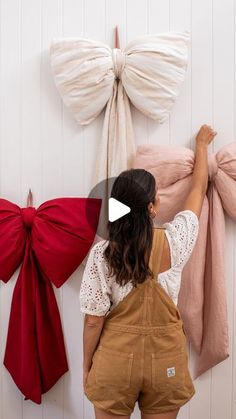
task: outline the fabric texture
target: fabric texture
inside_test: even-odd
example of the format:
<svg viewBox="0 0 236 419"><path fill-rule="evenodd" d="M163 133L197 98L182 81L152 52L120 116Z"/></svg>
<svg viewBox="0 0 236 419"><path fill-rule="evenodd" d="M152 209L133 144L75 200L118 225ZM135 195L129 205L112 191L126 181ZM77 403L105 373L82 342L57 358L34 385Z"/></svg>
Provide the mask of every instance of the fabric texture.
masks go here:
<svg viewBox="0 0 236 419"><path fill-rule="evenodd" d="M217 153L208 154L209 182L199 221L199 232L196 244L190 259L183 269L178 305L184 322L187 334L195 350L195 378L224 360L229 356L229 344L225 279L224 251L225 247L225 221L224 210L229 217L236 221L236 142L223 146ZM161 202L158 218L161 224L172 218L174 214L178 212L185 201L192 187L192 175L194 166L195 152L186 147L161 145L150 145L138 145L136 156L133 163L133 168L143 168L151 172L155 177Z"/></svg>
<svg viewBox="0 0 236 419"><path fill-rule="evenodd" d="M196 394L188 366L188 357L184 327L178 308L155 279L149 277L130 292L106 317L97 347L93 355L91 367L84 388L87 398L95 405L107 412L119 415L130 415L133 411L137 400L140 411L151 414L166 412L177 409L187 403ZM149 265L156 277L160 268L165 238L164 229L157 227L154 231L154 235Z"/></svg>
<svg viewBox="0 0 236 419"><path fill-rule="evenodd" d="M41 404L41 395L49 390L68 369L60 316L52 286L61 287L80 264L92 245L96 231L101 205L101 199L77 198L56 198L45 202L36 209L31 206L23 208L5 199L0 199L0 279L5 282L9 280L17 268L21 265L20 270L13 293L5 352L4 363L17 386L25 396L25 400L30 399L36 403Z"/></svg>
<svg viewBox="0 0 236 419"><path fill-rule="evenodd" d="M108 266L103 253L108 244L107 240L101 240L90 249L83 275L80 290L80 310L84 313L101 316L107 314L109 310L112 311L117 304L132 290L133 286L130 281L122 287L116 282L114 275L110 276L108 272ZM173 220L164 224L163 227L169 243L171 258L171 268L166 271L159 273L156 279L173 301L177 305L179 291L181 283L181 275L183 267L187 262L194 248L198 233L199 225L198 218L195 213L189 210L185 210L176 214Z"/></svg>
<svg viewBox="0 0 236 419"><path fill-rule="evenodd" d="M161 123L167 118L180 91L181 85L185 77L188 57L189 31L181 32L172 31L155 35L148 35L132 40L124 49L112 48L102 42L81 38L55 38L52 42L50 50L51 67L56 86L65 104L70 110L79 124L86 125L92 122L106 106L101 143L99 143L96 162L93 172L92 187L101 181L118 175L122 171L130 168L135 152L134 134L133 130L130 106L130 102L145 115Z"/></svg>

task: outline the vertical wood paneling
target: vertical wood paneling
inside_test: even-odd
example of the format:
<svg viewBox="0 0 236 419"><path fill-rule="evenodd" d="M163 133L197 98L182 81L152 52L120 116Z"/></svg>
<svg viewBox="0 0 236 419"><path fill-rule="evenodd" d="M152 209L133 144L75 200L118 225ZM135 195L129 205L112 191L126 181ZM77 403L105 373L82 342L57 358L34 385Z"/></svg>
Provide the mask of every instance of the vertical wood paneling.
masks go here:
<svg viewBox="0 0 236 419"><path fill-rule="evenodd" d="M168 32L170 27L170 4L169 0L149 0L149 19L148 17L149 26L148 30L149 34L156 34L164 32ZM156 144L169 144L170 139L169 124L169 115L168 118L161 124L148 118L148 135L149 143Z"/></svg>
<svg viewBox="0 0 236 419"><path fill-rule="evenodd" d="M195 134L203 123L211 123L219 133L208 150L214 152L235 138L235 0L137 0L39 0L0 0L0 188L1 196L14 202L21 206L25 205L29 186L33 189L35 207L44 201L59 196L87 196L90 191L90 184L102 130L104 111L89 125L84 127L79 126L61 100L53 81L49 59L49 49L52 38L57 36L74 37L81 36L105 42L113 47L113 29L118 24L122 48L138 36L163 32L170 30L190 30L191 42L187 75L178 98L169 118L161 125L148 119L132 106L136 145L146 143L183 145L195 149ZM0 283L0 419L94 419L94 407L83 393L82 373L83 345L83 323L84 317L79 308L79 292L83 270L82 264L60 290L53 286L61 316L69 366L69 370L44 397L41 406L25 400L3 364L11 301L18 270L7 284ZM225 278L227 291L230 340L230 357L194 381L196 392L195 397L180 410L179 419L236 419L236 414L236 353L234 336L236 331L235 287L234 283L236 250L235 236L236 228L233 222L226 217ZM140 415L137 403L131 419L138 419ZM190 370L194 363L194 354L190 345Z"/></svg>
<svg viewBox="0 0 236 419"><path fill-rule="evenodd" d="M84 142L85 152L83 156L84 161L83 166L85 166L85 172L84 187L83 192L86 197L90 192L92 180L92 170L89 169L95 166L96 159L98 158L102 132L105 110L103 110L98 117L88 125L84 127ZM99 0L95 2L92 0L84 1L84 36L87 38L94 39L102 42L106 42L107 31L106 28L106 4L105 0Z"/></svg>
<svg viewBox="0 0 236 419"><path fill-rule="evenodd" d="M108 13L106 0L99 0L95 2L92 0L86 0L84 4L84 35L86 38L95 39L102 42L107 42L107 15ZM85 168L86 178L85 183L84 196L88 196L92 179L92 171L90 168L94 167L99 154L99 150L102 134L103 123L105 111L104 109L99 116L90 124L84 127L84 144L86 151L83 157L85 157ZM85 395L83 395L84 411L83 410L84 419L94 417L94 409L92 404ZM84 315L80 312L81 324L83 326L84 319ZM80 347L81 355L83 352L82 339L80 339ZM80 329L80 336L82 336L82 332ZM77 294L79 294L79 289ZM82 368L82 361L81 366Z"/></svg>
<svg viewBox="0 0 236 419"><path fill-rule="evenodd" d="M41 67L41 2L26 0L22 0L21 5L21 160L22 164L21 169L21 205L26 207L26 201L29 188L31 188L33 194L34 206L38 206L42 198L41 167L42 156L41 141ZM33 417L36 419L42 419L43 405L36 405L30 400L23 404L23 418L29 419Z"/></svg>
<svg viewBox="0 0 236 419"><path fill-rule="evenodd" d="M49 49L52 38L62 36L63 27L62 29L63 0L52 0L49 2L46 0L42 0L42 38L41 67L41 123L42 171L41 175L42 179L42 201L54 198L63 194L63 167L62 160L64 155L63 142L63 109L62 102L58 93L55 89L54 81L52 77L49 59ZM68 119L71 117L68 114Z"/></svg>
<svg viewBox="0 0 236 419"><path fill-rule="evenodd" d="M234 0L225 0L223 5L220 0L213 1L213 100L213 122L218 134L213 146L214 153L224 145L234 140L234 125L235 121L234 116L234 76L235 72L234 63ZM230 417L231 412L232 390L232 355L227 360L214 367L212 371L211 406L211 417ZM232 353L232 341L233 303L233 284L232 253L233 237L231 233L233 222L226 216L225 271L225 281L227 294L228 308L228 315L230 346L229 350L231 355Z"/></svg>
<svg viewBox="0 0 236 419"><path fill-rule="evenodd" d="M42 149L41 154L41 158L42 198L42 202L63 195L63 156L62 107L62 102L57 92L55 92L55 87L51 75L49 60L49 48L52 37L56 37L62 35L62 21L63 5L62 0L53 0L49 2L42 0L42 17L41 28L42 32L41 37L41 145ZM65 374L54 386L50 391L43 395L43 419L49 419L53 417L63 418L64 400L64 386ZM63 289L57 289L53 284L53 287L59 310L63 327Z"/></svg>
<svg viewBox="0 0 236 419"><path fill-rule="evenodd" d="M148 6L149 4L147 0L139 0L138 2L134 0L127 0L126 30L127 32L126 40L126 44L137 37L148 34L149 15L148 10ZM131 104L131 110L133 122L134 132L136 145L143 144L148 142L148 121L147 117L140 112Z"/></svg>
<svg viewBox="0 0 236 419"><path fill-rule="evenodd" d="M84 196L88 196L90 192L92 180L92 172L91 167L95 167L95 163L98 155L102 134L102 130L105 111L104 109L99 116L90 124L84 127L84 141L85 152L83 158L85 159L83 165L85 165L85 171L86 175L84 181L84 191L83 189ZM102 42L106 42L107 31L106 16L107 13L105 0L99 0L95 2L92 0L85 0L84 5L84 35L86 38L95 39Z"/></svg>
<svg viewBox="0 0 236 419"><path fill-rule="evenodd" d="M83 346L81 337L83 333L83 327L82 316L79 310L78 298L82 268L81 266L62 287L63 297L63 324L69 367L69 371L64 378L64 417L68 419L76 419L78 416L78 412L83 412L84 400L82 379L83 375L82 365L83 359ZM64 105L63 110L63 195L86 196L86 182L88 174L88 168L91 164L86 160L89 153L89 146L86 141L85 129L76 123L73 118L67 118L67 113ZM74 0L70 2L64 1L63 8L63 36L72 37L77 37L84 36L85 4L84 0ZM82 173L79 168L83 168Z"/></svg>
<svg viewBox="0 0 236 419"><path fill-rule="evenodd" d="M63 108L63 117L62 121L63 133L63 191L67 191L67 194L79 196L79 195L84 196L87 192L86 184L87 185L88 172L87 167L90 162L86 160L89 153L89 139L87 143L85 139L91 137L85 133L86 129L77 123L65 105ZM63 0L63 10L62 35L66 37L80 37L85 36L84 30L85 8L85 2L82 0L72 0L70 2ZM77 168L85 167L82 171Z"/></svg>
<svg viewBox="0 0 236 419"><path fill-rule="evenodd" d="M21 63L22 59L21 50L21 1L10 0L7 2L1 2L1 93L0 97L1 103L1 163L0 167L1 173L1 196L14 202L19 203L21 200L21 189L22 185L21 181L22 171L21 148L22 135L21 124L21 115L22 109L21 102L22 98L21 81ZM1 316L0 320L1 324L1 400L1 419L10 418L23 419L23 401L20 393L16 387L8 371L3 365L9 318L12 295L19 269L13 276L7 284L1 283Z"/></svg>
<svg viewBox="0 0 236 419"><path fill-rule="evenodd" d="M181 144L186 146L190 146L191 124L191 46L189 49L189 60L185 80L181 87L180 93L172 110L170 116L170 144ZM188 0L170 0L170 30L178 31L187 30L191 33L191 2Z"/></svg>

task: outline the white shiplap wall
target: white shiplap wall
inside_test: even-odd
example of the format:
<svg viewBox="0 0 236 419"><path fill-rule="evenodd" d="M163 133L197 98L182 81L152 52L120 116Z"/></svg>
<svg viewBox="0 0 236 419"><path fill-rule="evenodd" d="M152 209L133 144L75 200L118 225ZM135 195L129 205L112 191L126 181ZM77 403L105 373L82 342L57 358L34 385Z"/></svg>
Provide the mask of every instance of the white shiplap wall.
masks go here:
<svg viewBox="0 0 236 419"><path fill-rule="evenodd" d="M81 128L63 105L55 88L50 71L49 60L49 48L52 37L60 35L88 37L107 42L112 47L114 25L120 25L121 47L137 36L171 30L190 30L192 39L188 71L182 90L169 119L161 126L145 117L132 107L136 144L148 143L182 145L194 148L194 136L202 123L212 124L219 134L209 148L214 153L225 144L235 140L235 0L46 0L1 0L0 7L0 196L25 207L28 188L32 188L36 208L45 200L61 196L88 196L96 150L101 134L103 114L87 127ZM7 284L0 283L0 419L94 419L93 406L83 394L82 379L82 349L83 316L80 312L78 296L83 268L81 266L60 290L54 288L61 315L70 369L44 397L41 406L24 400L2 363L5 347L12 294L16 279L16 273ZM230 342L230 357L195 380L196 394L192 400L181 409L178 419L236 419L236 349L234 345L234 337L236 330L235 288L234 284L236 247L235 241L236 225L226 216L225 276L227 289ZM189 346L191 370L195 356ZM131 419L140 418L137 405Z"/></svg>

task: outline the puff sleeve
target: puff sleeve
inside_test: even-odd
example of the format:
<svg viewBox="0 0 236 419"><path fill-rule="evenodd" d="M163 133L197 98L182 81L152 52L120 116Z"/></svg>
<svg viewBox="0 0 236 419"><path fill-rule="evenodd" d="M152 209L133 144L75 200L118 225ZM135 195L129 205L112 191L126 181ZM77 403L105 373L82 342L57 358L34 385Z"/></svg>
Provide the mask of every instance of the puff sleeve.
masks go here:
<svg viewBox="0 0 236 419"><path fill-rule="evenodd" d="M193 211L189 210L184 210L177 213L172 221L163 224L163 227L165 227L165 232L169 243L171 255L171 268L174 268L181 271L189 259L194 248L198 234L199 230L199 221L197 215Z"/></svg>
<svg viewBox="0 0 236 419"><path fill-rule="evenodd" d="M111 303L111 290L108 281L106 281L107 275L106 269L107 269L105 262L104 264L103 249L103 241L102 241L95 244L90 251L85 267L82 279L79 296L80 304L80 309L82 313L100 316L104 315L109 311Z"/></svg>

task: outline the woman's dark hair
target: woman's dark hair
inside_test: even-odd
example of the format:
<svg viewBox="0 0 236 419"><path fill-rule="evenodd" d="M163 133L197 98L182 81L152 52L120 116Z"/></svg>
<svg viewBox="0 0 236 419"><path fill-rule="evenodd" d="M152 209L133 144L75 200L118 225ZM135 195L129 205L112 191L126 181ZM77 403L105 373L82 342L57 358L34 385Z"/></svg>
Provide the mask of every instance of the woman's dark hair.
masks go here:
<svg viewBox="0 0 236 419"><path fill-rule="evenodd" d="M109 275L115 275L117 283L122 286L131 281L136 288L136 283L141 283L149 276L153 277L153 273L149 267L149 259L151 251L153 236L153 221L148 210L148 205L151 201L154 205L157 191L155 178L151 173L143 169L132 169L124 171L115 179L110 196L127 205L132 209L129 213L113 222L107 222L109 244L104 251L104 256L108 263L109 271Z"/></svg>

